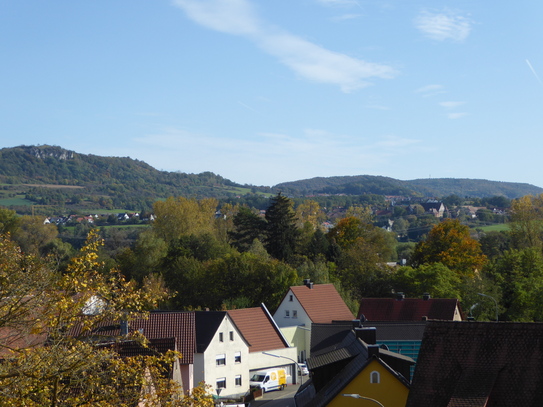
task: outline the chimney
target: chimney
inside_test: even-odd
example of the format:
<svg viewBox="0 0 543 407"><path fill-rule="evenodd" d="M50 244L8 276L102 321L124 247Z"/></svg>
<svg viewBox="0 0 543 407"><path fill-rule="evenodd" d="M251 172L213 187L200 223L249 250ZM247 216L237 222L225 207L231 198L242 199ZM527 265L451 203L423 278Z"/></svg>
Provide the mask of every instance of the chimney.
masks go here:
<svg viewBox="0 0 543 407"><path fill-rule="evenodd" d="M360 327L354 329L357 338L360 339L369 345L375 345L376 343L376 328L374 327Z"/></svg>
<svg viewBox="0 0 543 407"><path fill-rule="evenodd" d="M313 284L315 283L311 282L310 282L308 287L310 288L308 289L312 289L313 288Z"/></svg>
<svg viewBox="0 0 543 407"><path fill-rule="evenodd" d="M402 292L398 292L396 295L396 300L401 301L403 301L405 298L405 294Z"/></svg>
<svg viewBox="0 0 543 407"><path fill-rule="evenodd" d="M379 349L380 349L378 345L368 345L367 350L368 348L368 358L375 357L379 358Z"/></svg>
<svg viewBox="0 0 543 407"><path fill-rule="evenodd" d="M129 324L127 320L122 320L120 323L120 332L121 336L127 336L129 333Z"/></svg>
<svg viewBox="0 0 543 407"><path fill-rule="evenodd" d="M304 278L303 283L305 286L309 286L310 282L310 279L305 279Z"/></svg>
<svg viewBox="0 0 543 407"><path fill-rule="evenodd" d="M429 301L427 300L431 299L431 295L428 293L424 293L422 298L424 299L422 300Z"/></svg>
<svg viewBox="0 0 543 407"><path fill-rule="evenodd" d="M362 327L362 324L360 319L354 319L350 322L352 322L352 328L354 331L354 329Z"/></svg>

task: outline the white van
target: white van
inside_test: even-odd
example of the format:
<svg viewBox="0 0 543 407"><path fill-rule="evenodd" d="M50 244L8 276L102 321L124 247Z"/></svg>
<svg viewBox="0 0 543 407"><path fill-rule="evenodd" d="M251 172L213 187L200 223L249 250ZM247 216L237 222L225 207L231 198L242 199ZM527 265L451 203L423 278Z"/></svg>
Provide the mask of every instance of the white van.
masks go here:
<svg viewBox="0 0 543 407"><path fill-rule="evenodd" d="M286 378L286 373L285 369L275 369L271 370L263 371L258 371L254 372L250 380L250 388L258 388L262 389L263 393L268 391L277 389L282 390L285 388L287 383Z"/></svg>

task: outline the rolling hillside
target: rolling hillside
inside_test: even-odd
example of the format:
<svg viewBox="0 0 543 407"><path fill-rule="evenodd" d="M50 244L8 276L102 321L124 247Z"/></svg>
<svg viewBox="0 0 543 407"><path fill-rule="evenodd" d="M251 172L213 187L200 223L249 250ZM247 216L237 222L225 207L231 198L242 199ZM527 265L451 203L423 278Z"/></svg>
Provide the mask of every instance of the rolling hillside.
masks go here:
<svg viewBox="0 0 543 407"><path fill-rule="evenodd" d="M279 184L273 187L241 185L210 172L195 174L159 171L144 162L126 157L109 157L81 154L55 146L42 145L38 146L22 146L0 149L0 205L9 206L34 205L62 207L66 205L107 209L122 208L137 210L151 209L153 203L169 196L231 198L242 195L258 193L275 193L279 191L296 198L320 194L337 195L395 195L417 197L442 197L454 194L463 197L477 197L504 196L510 199L526 195L543 193L543 189L529 184L470 179L424 179L404 181L387 177L365 175L337 177L320 177Z"/></svg>

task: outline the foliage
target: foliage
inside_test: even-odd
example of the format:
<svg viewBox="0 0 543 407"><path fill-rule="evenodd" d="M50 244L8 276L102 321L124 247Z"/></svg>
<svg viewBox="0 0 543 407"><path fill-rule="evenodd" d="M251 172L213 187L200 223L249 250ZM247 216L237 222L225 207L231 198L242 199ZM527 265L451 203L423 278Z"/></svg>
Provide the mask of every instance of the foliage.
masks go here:
<svg viewBox="0 0 543 407"><path fill-rule="evenodd" d="M92 232L80 253L72 259L66 273L60 274L47 263L32 255L25 254L7 237L0 238L0 348L4 360L0 367L0 396L4 406L52 406L69 405L92 406L132 406L140 401L144 405L170 405L177 392L177 386L170 381L164 371L178 355L174 352L169 354L121 358L114 348L82 340L104 321L130 320L156 304L163 294L150 290L136 288L134 283L128 282L115 270L106 272L97 261L97 251L102 242ZM70 334L77 325L81 328L81 336ZM136 336L130 339L137 342L143 339ZM151 392L142 391L151 386L155 390Z"/></svg>
<svg viewBox="0 0 543 407"><path fill-rule="evenodd" d="M157 201L154 205L154 211L156 218L153 224L153 229L158 236L168 242L180 239L183 235L198 234L214 230L214 226L215 212L219 203L214 199L204 199L200 200L181 197L170 197L164 201Z"/></svg>
<svg viewBox="0 0 543 407"><path fill-rule="evenodd" d="M510 234L512 241L513 247L520 249L530 247L534 247L543 248L543 194L536 196L527 196L514 200L511 205L511 213Z"/></svg>
<svg viewBox="0 0 543 407"><path fill-rule="evenodd" d="M292 195L337 194L361 195L365 194L388 195L412 197L435 197L455 195L463 197L469 196L482 198L486 197L501 196L511 199L530 194L542 194L542 189L529 184L501 182L476 179L434 178L405 181L381 176L358 175L360 176L320 177L278 184L276 188Z"/></svg>
<svg viewBox="0 0 543 407"><path fill-rule="evenodd" d="M424 264L441 263L452 270L464 276L474 276L477 271L481 271L487 260L481 249L479 242L471 238L468 227L461 224L457 219L451 220L449 219L442 222L434 227L430 232L427 239L418 243L411 258L411 264L416 267Z"/></svg>
<svg viewBox="0 0 543 407"><path fill-rule="evenodd" d="M234 215L233 222L233 229L229 233L232 245L242 252L247 251L255 239L263 241L265 237L266 223L265 219L264 219L252 210L246 207L241 207L238 212Z"/></svg>
<svg viewBox="0 0 543 407"><path fill-rule="evenodd" d="M300 231L296 225L296 215L293 208L294 202L280 193L272 199L269 207L266 211L265 217L267 222L266 231L265 247L270 255L279 260L287 260L298 252L300 240Z"/></svg>
<svg viewBox="0 0 543 407"><path fill-rule="evenodd" d="M541 297L543 294L543 256L539 250L535 248L527 248L520 250L514 249L505 251L503 255L496 263L490 272L491 277L493 277L497 284L501 288L502 298L501 303L505 309L504 318L508 320L517 321L543 321L542 301Z"/></svg>
<svg viewBox="0 0 543 407"><path fill-rule="evenodd" d="M423 294L428 293L437 298L456 298L462 301L461 284L462 280L457 273L440 263L435 263L431 264L424 264L417 268L405 267L400 267L395 274L393 284L396 292L402 292L411 297L421 297Z"/></svg>

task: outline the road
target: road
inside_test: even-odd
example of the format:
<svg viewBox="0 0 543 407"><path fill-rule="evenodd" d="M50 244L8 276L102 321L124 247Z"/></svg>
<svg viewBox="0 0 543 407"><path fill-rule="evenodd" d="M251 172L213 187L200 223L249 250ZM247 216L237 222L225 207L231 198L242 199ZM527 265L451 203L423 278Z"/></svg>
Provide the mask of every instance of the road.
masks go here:
<svg viewBox="0 0 543 407"><path fill-rule="evenodd" d="M289 385L285 390L281 391L271 391L263 394L262 398L253 401L248 405L251 407L295 407L294 400L294 394L298 391L299 385Z"/></svg>

